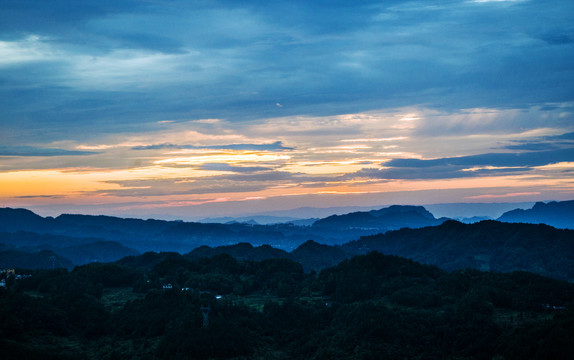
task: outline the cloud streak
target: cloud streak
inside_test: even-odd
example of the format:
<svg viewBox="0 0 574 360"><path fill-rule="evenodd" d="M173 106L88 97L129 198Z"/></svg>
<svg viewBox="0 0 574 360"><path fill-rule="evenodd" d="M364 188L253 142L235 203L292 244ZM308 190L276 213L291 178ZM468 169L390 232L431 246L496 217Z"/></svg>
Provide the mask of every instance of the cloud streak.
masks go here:
<svg viewBox="0 0 574 360"><path fill-rule="evenodd" d="M30 146L0 146L0 156L30 157L43 157L66 156L77 156L98 154L97 152L69 150L53 148L42 148Z"/></svg>
<svg viewBox="0 0 574 360"><path fill-rule="evenodd" d="M534 151L523 153L491 153L466 156L442 158L425 160L421 159L393 159L382 164L383 169L374 169L370 168L364 169L352 175L352 177L363 177L383 179L441 179L499 175L527 173L535 168L557 163L574 161L574 147L565 149L541 151Z"/></svg>
<svg viewBox="0 0 574 360"><path fill-rule="evenodd" d="M269 144L232 144L224 145L202 146L187 145L165 144L159 144L140 146L136 146L131 149L136 150L149 150L172 149L209 149L216 150L220 149L235 150L249 150L268 151L272 151L293 150L293 148L283 146L281 141L277 141Z"/></svg>

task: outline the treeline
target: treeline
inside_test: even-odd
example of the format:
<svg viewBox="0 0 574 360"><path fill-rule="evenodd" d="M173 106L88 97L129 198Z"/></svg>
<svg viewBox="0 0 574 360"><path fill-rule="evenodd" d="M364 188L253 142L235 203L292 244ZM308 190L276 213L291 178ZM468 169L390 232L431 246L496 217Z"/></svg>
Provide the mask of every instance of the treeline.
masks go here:
<svg viewBox="0 0 574 360"><path fill-rule="evenodd" d="M375 250L387 254L391 254L438 266L449 271L458 269L471 268L487 271L506 272L521 270L568 281L574 281L574 230L558 229L542 224L505 223L490 220L472 224L465 224L451 220L438 226L415 229L404 229L361 238L343 245L342 248L349 253L363 253Z"/></svg>
<svg viewBox="0 0 574 360"><path fill-rule="evenodd" d="M7 288L0 290L0 350L4 359L381 359L569 359L574 350L574 285L525 272L497 273L463 270L450 272L402 258L373 252L347 260L318 272L306 272L301 264L290 259L239 260L227 254L204 257L183 256L176 253L150 253L125 258L115 263L95 263L76 267L70 271L64 269L27 271L31 276L20 279L7 277ZM210 308L205 324L201 309Z"/></svg>

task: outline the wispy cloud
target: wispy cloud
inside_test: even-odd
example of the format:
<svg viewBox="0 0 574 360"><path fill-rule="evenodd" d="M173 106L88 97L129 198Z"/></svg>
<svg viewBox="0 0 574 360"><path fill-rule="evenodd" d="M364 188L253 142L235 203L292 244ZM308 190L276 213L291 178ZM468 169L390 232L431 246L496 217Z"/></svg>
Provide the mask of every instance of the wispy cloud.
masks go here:
<svg viewBox="0 0 574 360"><path fill-rule="evenodd" d="M201 146L187 145L165 144L160 144L140 146L136 146L131 149L135 150L148 150L171 149L211 149L215 150L219 149L240 150L248 150L271 151L292 150L293 148L283 146L281 141L277 141L273 143L263 144L231 144L223 145Z"/></svg>
<svg viewBox="0 0 574 360"><path fill-rule="evenodd" d="M566 149L543 151L533 151L525 153L491 153L466 156L431 159L407 159L403 158L393 159L382 164L382 169L367 168L357 172L351 176L362 177L369 177L383 179L440 179L500 175L506 175L510 173L523 173L531 171L535 168L555 163L573 161L574 157L573 147Z"/></svg>
<svg viewBox="0 0 574 360"><path fill-rule="evenodd" d="M90 155L97 154L97 152L70 150L61 149L53 148L45 148L29 146L0 146L0 156L6 156L29 157L42 157L65 156L71 156Z"/></svg>
<svg viewBox="0 0 574 360"><path fill-rule="evenodd" d="M539 192L525 192L523 193L517 193L495 194L487 194L483 195L469 196L465 197L466 199L479 200L496 199L500 199L525 196L539 195L541 193Z"/></svg>

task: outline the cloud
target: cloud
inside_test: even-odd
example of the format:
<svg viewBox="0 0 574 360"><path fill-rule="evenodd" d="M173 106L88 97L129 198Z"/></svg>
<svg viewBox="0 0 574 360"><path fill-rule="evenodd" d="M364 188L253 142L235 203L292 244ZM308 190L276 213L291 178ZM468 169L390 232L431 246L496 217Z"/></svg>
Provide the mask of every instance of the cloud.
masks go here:
<svg viewBox="0 0 574 360"><path fill-rule="evenodd" d="M200 166L199 165L199 169L203 170L212 171L226 171L238 173L251 173L256 172L269 171L273 169L269 167L264 167L256 166L258 167L250 166L234 166L224 163L207 163Z"/></svg>
<svg viewBox="0 0 574 360"><path fill-rule="evenodd" d="M203 146L184 145L168 144L158 144L152 145L138 146L131 148L134 150L149 150L172 149L211 149L216 150L220 149L233 150L243 150L266 151L273 151L292 150L293 148L283 146L281 141L277 141L273 143L263 144L231 144L225 145Z"/></svg>
<svg viewBox="0 0 574 360"><path fill-rule="evenodd" d="M570 148L574 151L574 132L569 132L560 135L546 136L536 138L527 140L517 140L513 141L514 144L504 146L503 149L516 150L541 151L542 150L553 150L557 149Z"/></svg>
<svg viewBox="0 0 574 360"><path fill-rule="evenodd" d="M443 158L427 160L415 159L394 159L384 164L385 166L403 168L421 168L441 166L487 166L510 167L520 166L525 167L542 166L550 163L566 161L574 158L574 152L570 149L563 149L559 150L544 151L520 153L491 153L457 157Z"/></svg>
<svg viewBox="0 0 574 360"><path fill-rule="evenodd" d="M44 131L62 123L75 123L68 136L76 139L90 133L139 129L168 117L172 119L218 117L234 122L295 115L325 116L423 104L430 108L450 110L465 108L521 108L535 104L571 101L572 72L568 70L574 50L571 45L570 16L574 6L568 2L551 1L543 6L535 2L525 2L508 7L460 2L432 2L424 4L402 1L343 4L330 2L299 2L297 6L280 3L262 5L257 1L209 3L134 1L63 1L48 6L42 1L11 1L3 2L0 14L0 41L6 46L0 60L17 66L19 71L0 70L4 83L0 88L1 122L21 129L39 127L53 140L61 140L61 133ZM92 107L72 108L89 99L93 100ZM550 31L545 20L531 21L535 19L553 19Z"/></svg>
<svg viewBox="0 0 574 360"><path fill-rule="evenodd" d="M43 157L66 156L72 156L89 155L98 154L97 152L81 151L67 150L63 149L51 148L41 148L29 146L0 146L0 156L32 157Z"/></svg>
<svg viewBox="0 0 574 360"><path fill-rule="evenodd" d="M212 174L208 176L197 176L170 178L158 178L123 180L109 180L104 183L119 185L119 188L115 188L92 192L100 194L104 193L110 195L126 197L137 196L166 196L193 195L203 195L222 196L227 193L262 193L270 189L278 188L288 189L312 187L314 183L324 186L330 182L343 180L339 177L325 176L317 176L269 169L262 167L241 167L224 164L203 164L196 169L206 171L219 171L232 172L228 174Z"/></svg>
<svg viewBox="0 0 574 360"><path fill-rule="evenodd" d="M497 199L502 198L519 197L535 195L540 195L540 192L527 192L523 193L516 193L494 194L488 194L472 196L464 197L467 199L471 199L475 200L480 199Z"/></svg>
<svg viewBox="0 0 574 360"><path fill-rule="evenodd" d="M556 150L537 151L522 153L492 153L455 157L431 159L427 160L419 159L407 159L403 158L393 159L382 164L383 169L367 168L346 176L348 177L361 177L383 179L442 179L513 174L530 172L533 168L555 163L574 161L574 155L573 148Z"/></svg>
<svg viewBox="0 0 574 360"><path fill-rule="evenodd" d="M17 196L14 198L21 199L37 199L41 198L52 199L64 199L65 197L66 196L58 195L31 195L29 196Z"/></svg>

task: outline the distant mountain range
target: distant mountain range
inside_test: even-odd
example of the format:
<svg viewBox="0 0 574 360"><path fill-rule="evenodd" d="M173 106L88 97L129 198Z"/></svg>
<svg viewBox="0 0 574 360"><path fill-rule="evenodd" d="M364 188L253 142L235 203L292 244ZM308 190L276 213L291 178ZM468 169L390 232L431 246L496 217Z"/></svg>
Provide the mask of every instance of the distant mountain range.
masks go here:
<svg viewBox="0 0 574 360"><path fill-rule="evenodd" d="M261 213L245 214L240 215L214 218L215 217L190 219L185 221L195 221L207 223L214 222L220 223L239 222L250 222L254 221L258 224L294 223L300 220L311 222L303 225L310 225L315 221L333 215L342 215L357 212L368 212L372 210L379 210L385 206L358 206L336 207L303 207L286 210L278 210ZM436 218L446 217L461 221L472 218L491 219L497 219L505 212L516 209L527 209L533 206L534 202L503 202L499 203L442 203L421 205L427 210L433 214Z"/></svg>
<svg viewBox="0 0 574 360"><path fill-rule="evenodd" d="M74 266L94 262L111 262L127 256L140 254L135 250L127 247L115 241L107 241L103 239L70 237L66 236L17 231L13 233L6 232L0 233L0 268L12 267L31 268L46 268L59 267L70 268Z"/></svg>
<svg viewBox="0 0 574 360"><path fill-rule="evenodd" d="M447 219L437 219L422 206L404 206L395 205L378 210L374 210L366 212L355 212L343 215L333 215L323 219L317 220L313 225L314 228L324 228L337 231L342 230L356 229L381 232L397 229L405 227L416 228L438 225Z"/></svg>
<svg viewBox="0 0 574 360"><path fill-rule="evenodd" d="M499 221L516 223L515 222L538 224L545 224L553 226L557 228L563 228L574 229L574 200L558 202L554 201L546 203L538 202L530 209L525 210L521 209L516 209L511 211L505 212L502 216L498 218Z"/></svg>
<svg viewBox="0 0 574 360"><path fill-rule="evenodd" d="M315 270L334 265L344 258L374 250L410 258L425 263L433 264L449 270L466 267L498 271L522 269L560 278L574 279L574 271L569 267L574 260L572 231L555 229L548 226L521 224L506 224L494 221L484 221L469 225L443 218L436 219L425 207L395 205L380 209L329 216L311 221L305 226L288 223L263 225L231 222L226 224L133 219L104 216L76 215L65 214L57 217L42 217L26 209L0 208L0 265L27 267L73 266L95 261L107 262L149 251L175 251L192 257L213 255L224 253L247 260L284 257L300 262L308 270ZM574 228L574 201L537 203L529 210L517 209L504 213L498 220L506 222L545 223L560 228Z"/></svg>
<svg viewBox="0 0 574 360"><path fill-rule="evenodd" d="M292 250L302 243L311 239L320 243L339 244L357 239L361 236L374 234L404 227L416 228L441 224L445 219L437 219L422 207L408 206L392 206L387 208L365 212L356 212L338 216L334 215L323 219L309 221L303 226L292 223L284 223L265 225L231 222L226 224L173 221L132 219L104 216L63 214L55 218L49 217L44 218L26 209L0 208L0 232L15 232L20 231L78 238L91 238L95 241L114 241L138 251L169 251L186 252L203 245L219 246L245 242L257 245L267 244L281 249Z"/></svg>

